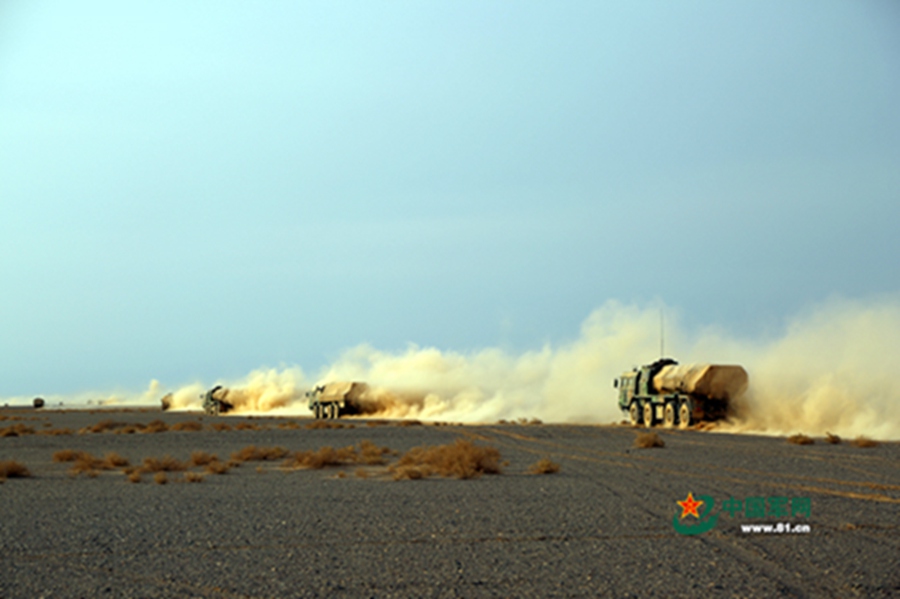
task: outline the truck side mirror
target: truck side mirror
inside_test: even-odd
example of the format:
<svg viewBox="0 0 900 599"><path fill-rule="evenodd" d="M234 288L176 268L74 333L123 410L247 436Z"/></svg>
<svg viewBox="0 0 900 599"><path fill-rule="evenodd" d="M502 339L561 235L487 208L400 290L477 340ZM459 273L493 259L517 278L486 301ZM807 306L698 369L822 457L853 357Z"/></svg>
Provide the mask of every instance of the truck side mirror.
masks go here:
<svg viewBox="0 0 900 599"><path fill-rule="evenodd" d="M618 388L619 379L614 379L614 388Z"/></svg>

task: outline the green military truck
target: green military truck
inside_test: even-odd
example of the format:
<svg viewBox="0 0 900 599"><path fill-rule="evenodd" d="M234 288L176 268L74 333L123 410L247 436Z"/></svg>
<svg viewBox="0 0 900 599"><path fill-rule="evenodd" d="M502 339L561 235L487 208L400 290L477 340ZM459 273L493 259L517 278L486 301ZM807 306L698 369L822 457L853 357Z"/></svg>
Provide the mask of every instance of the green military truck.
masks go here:
<svg viewBox="0 0 900 599"><path fill-rule="evenodd" d="M359 382L336 382L317 386L305 394L308 401L309 408L313 413L316 419L336 419L343 415L353 415L361 412L362 404L369 390L368 384Z"/></svg>
<svg viewBox="0 0 900 599"><path fill-rule="evenodd" d="M748 385L748 376L743 367L735 365L721 365L703 364L679 365L675 360L664 358L626 373L614 380L614 386L619 392L618 406L627 414L632 425L677 427L686 428L696 423L720 420L727 416L731 402L745 391Z"/></svg>

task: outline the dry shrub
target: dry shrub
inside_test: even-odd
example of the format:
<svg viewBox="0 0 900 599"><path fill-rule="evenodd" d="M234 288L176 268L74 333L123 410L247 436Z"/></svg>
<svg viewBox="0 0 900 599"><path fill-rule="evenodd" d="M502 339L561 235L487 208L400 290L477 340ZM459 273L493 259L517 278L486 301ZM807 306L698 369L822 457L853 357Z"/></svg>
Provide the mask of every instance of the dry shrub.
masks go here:
<svg viewBox="0 0 900 599"><path fill-rule="evenodd" d="M402 420L397 423L398 426L408 427L406 426L420 426L422 425L421 421L417 420Z"/></svg>
<svg viewBox="0 0 900 599"><path fill-rule="evenodd" d="M127 480L132 483L140 483L142 479L142 473L139 469L135 469L127 474Z"/></svg>
<svg viewBox="0 0 900 599"><path fill-rule="evenodd" d="M288 450L283 447L258 447L251 445L231 454L232 460L241 462L250 461L265 461L282 459L289 454Z"/></svg>
<svg viewBox="0 0 900 599"><path fill-rule="evenodd" d="M280 429L300 429L300 424L295 421L286 421L278 424L277 427Z"/></svg>
<svg viewBox="0 0 900 599"><path fill-rule="evenodd" d="M369 474L367 470L364 468L357 468L355 471L355 476L358 478L364 478L362 479L368 478Z"/></svg>
<svg viewBox="0 0 900 599"><path fill-rule="evenodd" d="M346 478L347 475L345 471L341 470L336 475L336 477L341 479Z"/></svg>
<svg viewBox="0 0 900 599"><path fill-rule="evenodd" d="M211 462L218 461L218 457L214 454L209 453L204 451L194 451L191 455L190 464L193 466L205 466L211 463Z"/></svg>
<svg viewBox="0 0 900 599"><path fill-rule="evenodd" d="M374 427L377 426L386 426L392 423L389 422L391 421L385 420L371 420L367 421L366 426Z"/></svg>
<svg viewBox="0 0 900 599"><path fill-rule="evenodd" d="M166 473L161 471L154 474L154 481L158 484L162 485L167 483L168 479Z"/></svg>
<svg viewBox="0 0 900 599"><path fill-rule="evenodd" d="M213 423L211 426L212 429L218 432L229 431L233 430L229 424L223 423Z"/></svg>
<svg viewBox="0 0 900 599"><path fill-rule="evenodd" d="M467 440L459 439L452 444L437 446L425 446L415 447L402 456L390 470L394 473L395 481L404 478L419 478L433 474L464 479L476 478L484 474L500 474L500 451L492 447L477 446Z"/></svg>
<svg viewBox="0 0 900 599"><path fill-rule="evenodd" d="M810 437L800 433L787 437L787 442L792 444L803 445L809 445L814 444L814 440Z"/></svg>
<svg viewBox="0 0 900 599"><path fill-rule="evenodd" d="M184 475L184 481L191 483L197 483L202 482L204 477L202 474L194 472L186 472Z"/></svg>
<svg viewBox="0 0 900 599"><path fill-rule="evenodd" d="M14 437L26 435L35 434L35 428L19 423L14 425L0 429L0 437Z"/></svg>
<svg viewBox="0 0 900 599"><path fill-rule="evenodd" d="M203 426L201 422L195 421L183 421L175 424L171 426L171 430L175 431L194 432L203 431Z"/></svg>
<svg viewBox="0 0 900 599"><path fill-rule="evenodd" d="M561 466L547 458L544 458L533 464L529 467L528 472L530 474L551 474L559 472Z"/></svg>
<svg viewBox="0 0 900 599"><path fill-rule="evenodd" d="M337 449L328 446L320 448L318 451L300 451L296 452L283 463L285 467L297 469L305 468L312 469L320 469L331 466L341 466L352 463L356 463L358 459L357 452L353 446Z"/></svg>
<svg viewBox="0 0 900 599"><path fill-rule="evenodd" d="M830 444L840 444L842 440L840 439L842 438L837 435L835 435L828 432L826 432L826 441Z"/></svg>
<svg viewBox="0 0 900 599"><path fill-rule="evenodd" d="M145 472L151 473L172 472L178 472L187 470L187 464L183 463L169 455L166 455L162 458L149 457L144 459L141 469Z"/></svg>
<svg viewBox="0 0 900 599"><path fill-rule="evenodd" d="M127 423L119 422L109 419L105 419L91 426L85 427L79 430L80 434L89 433L101 433L123 427L128 425Z"/></svg>
<svg viewBox="0 0 900 599"><path fill-rule="evenodd" d="M501 419L497 421L498 426L499 425L507 425L511 423L507 420L505 419Z"/></svg>
<svg viewBox="0 0 900 599"><path fill-rule="evenodd" d="M114 434L134 434L143 431L146 427L140 424L129 424L129 425L113 430Z"/></svg>
<svg viewBox="0 0 900 599"><path fill-rule="evenodd" d="M58 429L52 429L40 431L36 434L52 436L73 435L74 431L69 428L60 428Z"/></svg>
<svg viewBox="0 0 900 599"><path fill-rule="evenodd" d="M641 433L637 435L634 442L634 446L637 448L661 448L665 447L665 444L661 437L655 432L651 432L649 433Z"/></svg>
<svg viewBox="0 0 900 599"><path fill-rule="evenodd" d="M66 450L61 450L54 453L52 458L53 462L72 462L74 461L85 452L68 449L64 449Z"/></svg>
<svg viewBox="0 0 900 599"><path fill-rule="evenodd" d="M107 453L103 461L104 467L103 469L121 468L129 465L129 460L114 451Z"/></svg>
<svg viewBox="0 0 900 599"><path fill-rule="evenodd" d="M15 460L4 460L0 462L0 479L13 478L26 478L31 476L31 473L25 465Z"/></svg>
<svg viewBox="0 0 900 599"><path fill-rule="evenodd" d="M251 430L255 431L264 430L266 428L254 423L243 422L236 424L234 428L237 430Z"/></svg>
<svg viewBox="0 0 900 599"><path fill-rule="evenodd" d="M864 448L870 448L878 446L878 442L868 438L864 436L860 436L852 441L852 444L857 447Z"/></svg>
<svg viewBox="0 0 900 599"><path fill-rule="evenodd" d="M527 423L530 425L541 425L543 424L542 420L541 420L537 418L533 418Z"/></svg>
<svg viewBox="0 0 900 599"><path fill-rule="evenodd" d="M165 422L161 420L154 420L144 427L141 431L143 433L158 433L165 432L169 430L169 426Z"/></svg>
<svg viewBox="0 0 900 599"><path fill-rule="evenodd" d="M394 453L389 447L379 447L368 440L361 440L357 462L367 465L382 465L386 463L385 456Z"/></svg>
<svg viewBox="0 0 900 599"><path fill-rule="evenodd" d="M345 425L342 423L325 420L315 420L305 425L306 428L311 430L324 429L340 429L345 428Z"/></svg>
<svg viewBox="0 0 900 599"><path fill-rule="evenodd" d="M230 467L227 465L217 460L207 463L205 469L207 473L219 475L225 474L229 471Z"/></svg>

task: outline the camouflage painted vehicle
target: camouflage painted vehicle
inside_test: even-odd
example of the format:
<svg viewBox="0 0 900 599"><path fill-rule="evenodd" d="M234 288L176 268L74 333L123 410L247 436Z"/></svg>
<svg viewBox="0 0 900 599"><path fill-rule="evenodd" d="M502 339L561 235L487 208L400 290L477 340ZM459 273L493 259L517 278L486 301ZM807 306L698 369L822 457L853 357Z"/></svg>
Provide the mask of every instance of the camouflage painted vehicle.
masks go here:
<svg viewBox="0 0 900 599"><path fill-rule="evenodd" d="M308 401L309 408L313 413L316 419L336 419L343 415L359 414L363 398L369 390L368 385L361 382L336 382L317 386L305 394Z"/></svg>
<svg viewBox="0 0 900 599"><path fill-rule="evenodd" d="M674 360L665 358L623 374L613 382L619 393L618 406L628 414L631 424L649 427L659 424L669 427L687 428L695 423L719 420L726 417L731 402L746 390L749 378L743 367L735 365L694 364L681 366Z"/></svg>
<svg viewBox="0 0 900 599"><path fill-rule="evenodd" d="M227 401L228 389L218 385L201 395L203 408L206 413L212 415L217 415L226 413L234 408L233 404Z"/></svg>

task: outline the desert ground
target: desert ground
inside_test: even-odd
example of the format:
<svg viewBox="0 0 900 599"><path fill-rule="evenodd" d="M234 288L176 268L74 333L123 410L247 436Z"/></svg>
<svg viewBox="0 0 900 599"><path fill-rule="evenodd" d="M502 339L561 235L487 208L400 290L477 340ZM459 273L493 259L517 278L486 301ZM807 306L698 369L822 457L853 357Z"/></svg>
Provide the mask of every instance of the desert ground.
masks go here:
<svg viewBox="0 0 900 599"><path fill-rule="evenodd" d="M213 417L196 413L125 410L64 411L0 409L0 459L8 470L0 491L0 597L897 597L900 593L900 451L896 442L861 448L847 440L795 445L784 438L673 430L657 430L664 447L639 448L634 442L645 430L632 427L511 423L468 425L340 419L341 428L311 428L307 418ZM396 465L413 447L457 444L459 440L499 451L501 473L459 478L421 468L414 475ZM761 518L722 510L725 500L761 497L776 512ZM347 464L315 468L322 447L347 448ZM713 500L713 510L680 518L688 494ZM746 533L741 525L778 523L809 532ZM702 534L680 535L673 523L709 525L714 510L719 519ZM533 464L545 459L559 466L556 473L530 474ZM363 447L378 448L373 459L362 461ZM217 455L220 475L206 462ZM155 472L168 464L187 469Z"/></svg>

